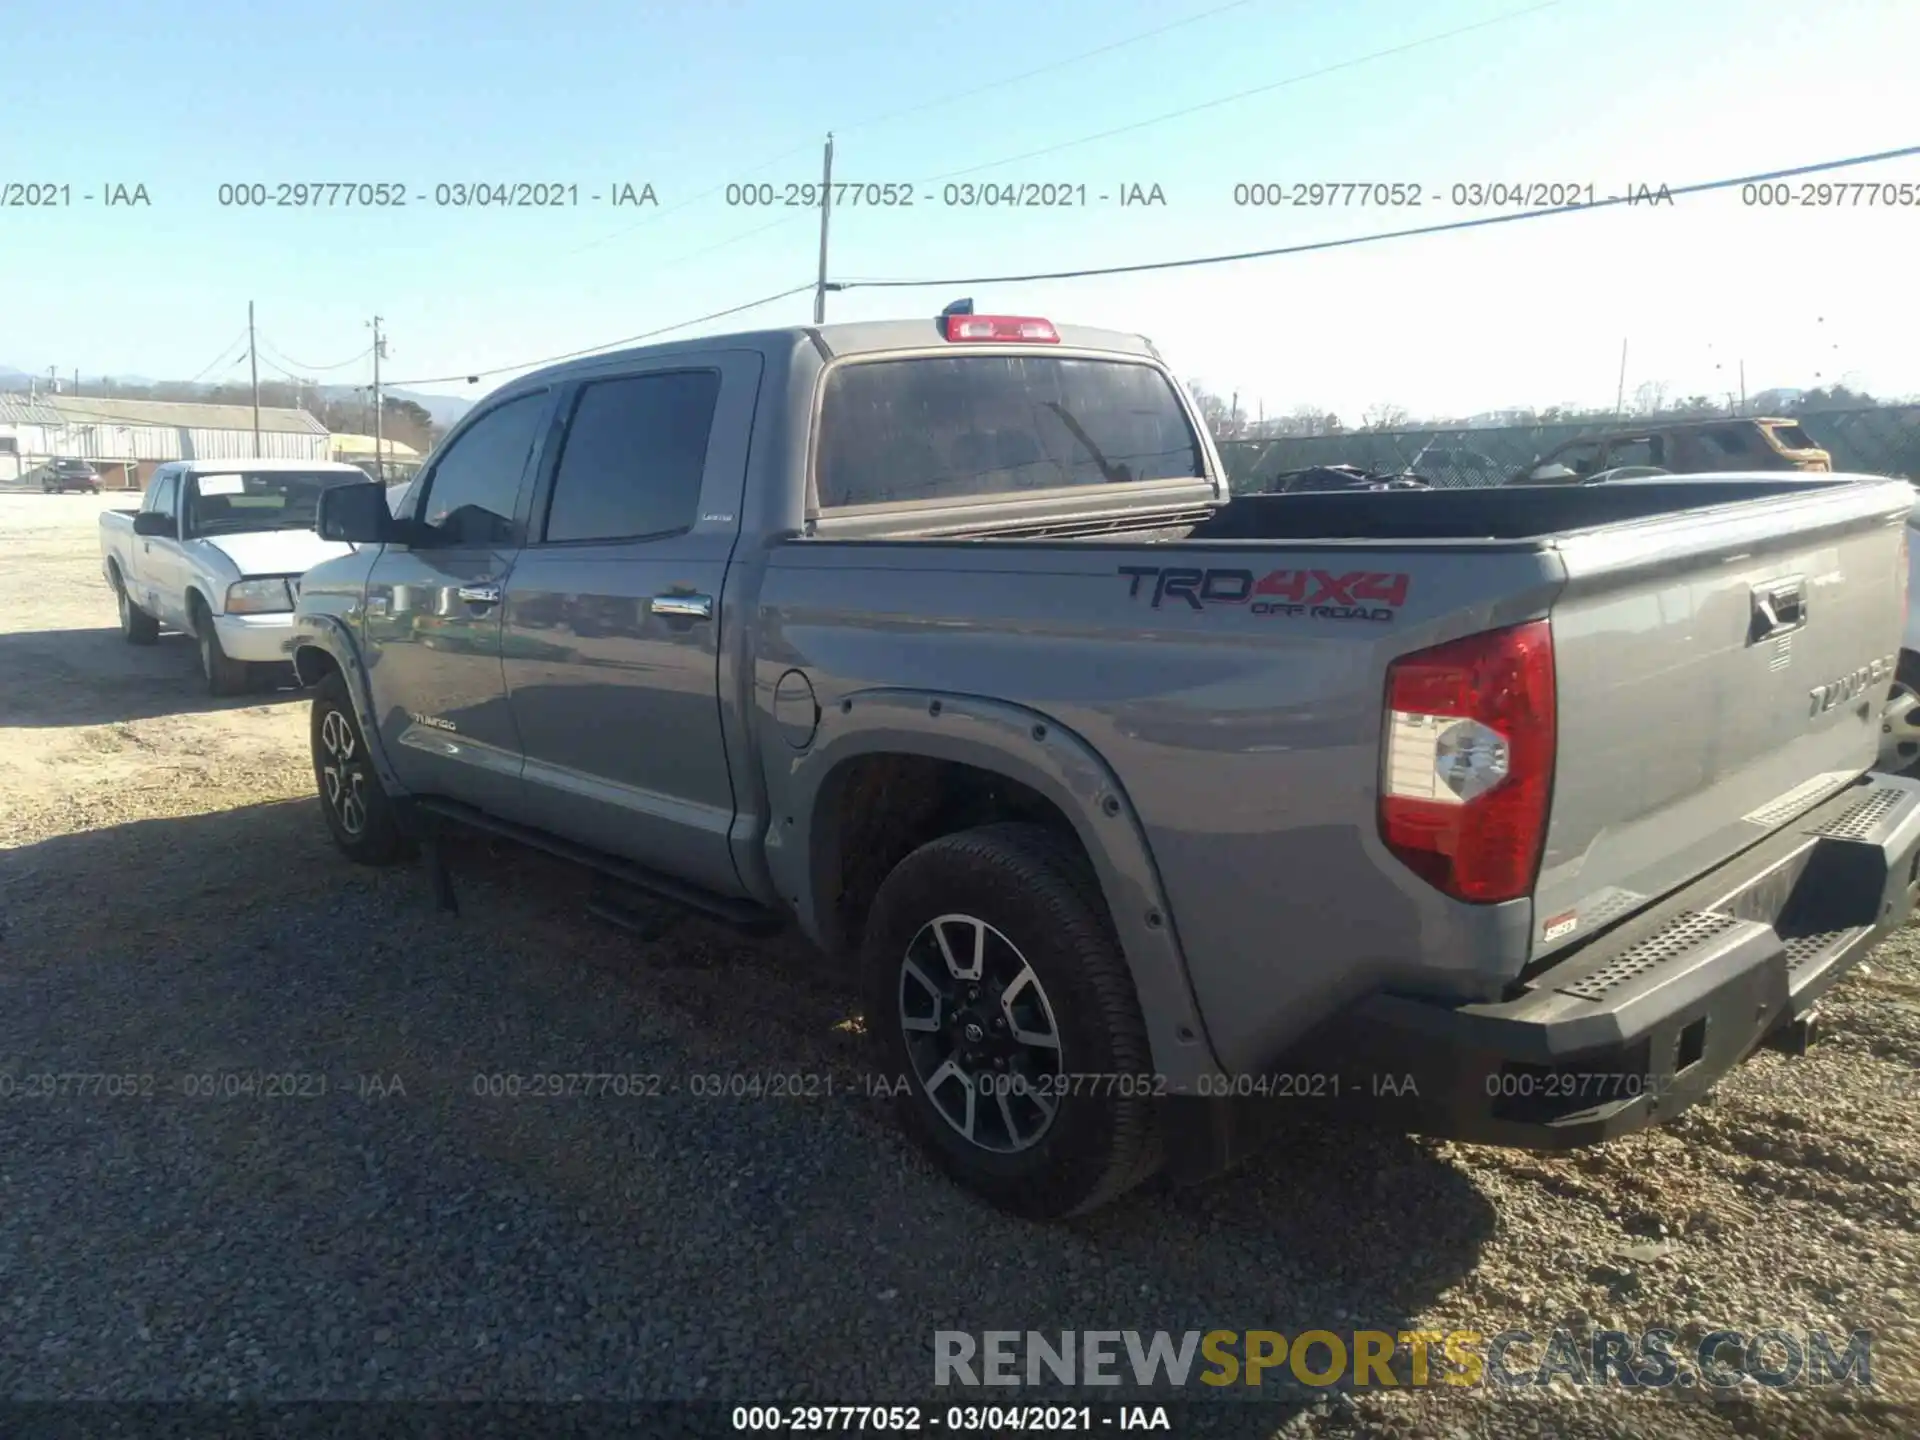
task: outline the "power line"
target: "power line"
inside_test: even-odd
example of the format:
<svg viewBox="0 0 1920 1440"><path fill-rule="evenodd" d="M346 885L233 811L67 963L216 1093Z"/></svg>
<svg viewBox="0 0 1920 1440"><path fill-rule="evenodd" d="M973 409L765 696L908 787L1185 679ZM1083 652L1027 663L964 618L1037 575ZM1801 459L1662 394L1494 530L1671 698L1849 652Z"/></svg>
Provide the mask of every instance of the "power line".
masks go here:
<svg viewBox="0 0 1920 1440"><path fill-rule="evenodd" d="M195 384L221 364L221 358L229 354L245 335L245 327L223 348L216 360L203 367L187 384Z"/></svg>
<svg viewBox="0 0 1920 1440"><path fill-rule="evenodd" d="M1342 71L1531 15L1567 2L1563 0L1545 0L1532 6L1301 73L1266 84L1178 109L1155 117L1001 159L932 176L918 183L932 183L1028 160L1135 131Z"/></svg>
<svg viewBox="0 0 1920 1440"><path fill-rule="evenodd" d="M265 336L259 336L259 342L262 347L278 356L281 360L297 369L310 373L322 372L346 368L363 360L371 353L371 348L363 351L347 360L329 365L308 365L280 351Z"/></svg>
<svg viewBox="0 0 1920 1440"><path fill-rule="evenodd" d="M1230 2L1042 66L989 82L985 84L841 127L835 131L866 128L970 98L1031 79L1082 61L1102 55L1251 4L1256 0L1230 0Z"/></svg>
<svg viewBox="0 0 1920 1440"><path fill-rule="evenodd" d="M275 363L273 359L264 354L259 357L261 363L271 369L284 378L296 384L302 383L309 379L309 376L294 373Z"/></svg>
<svg viewBox="0 0 1920 1440"><path fill-rule="evenodd" d="M1515 212L1486 217L1252 251L1166 261L1027 274L920 280L892 279L854 280L830 283L828 289L956 287L1081 278L1188 268L1304 253L1389 240L1471 229L1646 201L1638 192L1593 202ZM1663 194L1678 197L1920 155L1920 144L1886 151L1736 177L1663 189Z"/></svg>
<svg viewBox="0 0 1920 1440"><path fill-rule="evenodd" d="M386 381L386 387L412 386L460 381L472 382L484 377L534 368L640 342L657 336L742 312L816 288L811 282L738 305L635 335L590 346L571 352L479 371L447 376Z"/></svg>
<svg viewBox="0 0 1920 1440"><path fill-rule="evenodd" d="M814 207L795 209L781 219L720 241L684 255L648 267L650 272L677 266L777 228L789 225L802 218L812 218Z"/></svg>

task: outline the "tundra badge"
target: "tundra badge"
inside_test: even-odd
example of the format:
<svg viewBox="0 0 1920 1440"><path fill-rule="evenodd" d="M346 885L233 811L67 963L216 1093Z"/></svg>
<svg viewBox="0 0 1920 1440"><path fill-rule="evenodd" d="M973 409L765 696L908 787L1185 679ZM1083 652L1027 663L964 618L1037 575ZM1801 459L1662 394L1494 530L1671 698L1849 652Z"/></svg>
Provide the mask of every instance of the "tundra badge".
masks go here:
<svg viewBox="0 0 1920 1440"><path fill-rule="evenodd" d="M1889 655L1875 660L1870 664L1811 689L1809 717L1816 716L1859 696L1869 689L1891 680L1896 670L1896 657Z"/></svg>

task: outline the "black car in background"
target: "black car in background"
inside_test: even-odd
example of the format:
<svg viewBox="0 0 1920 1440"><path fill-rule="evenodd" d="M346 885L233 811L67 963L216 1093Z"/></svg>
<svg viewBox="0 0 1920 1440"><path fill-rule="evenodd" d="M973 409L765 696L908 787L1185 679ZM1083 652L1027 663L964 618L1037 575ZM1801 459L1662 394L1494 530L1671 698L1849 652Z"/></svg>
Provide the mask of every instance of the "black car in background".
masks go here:
<svg viewBox="0 0 1920 1440"><path fill-rule="evenodd" d="M84 459L63 458L54 460L42 474L41 487L45 493L64 493L68 491L78 491L86 493L98 493L101 487L98 474L92 465Z"/></svg>

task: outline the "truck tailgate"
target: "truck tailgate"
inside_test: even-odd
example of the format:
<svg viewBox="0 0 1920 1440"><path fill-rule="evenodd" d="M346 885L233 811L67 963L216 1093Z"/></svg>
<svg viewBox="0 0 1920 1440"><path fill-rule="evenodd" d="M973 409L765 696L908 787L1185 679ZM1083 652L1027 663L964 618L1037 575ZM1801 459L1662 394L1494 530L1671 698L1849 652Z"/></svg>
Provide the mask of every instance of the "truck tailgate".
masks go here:
<svg viewBox="0 0 1920 1440"><path fill-rule="evenodd" d="M1568 534L1555 541L1569 580L1551 611L1559 719L1554 792L1533 914L1533 957L1577 941L1762 839L1846 785L1875 761L1880 715L1895 668L1903 623L1910 486L1888 482L1848 484Z"/></svg>

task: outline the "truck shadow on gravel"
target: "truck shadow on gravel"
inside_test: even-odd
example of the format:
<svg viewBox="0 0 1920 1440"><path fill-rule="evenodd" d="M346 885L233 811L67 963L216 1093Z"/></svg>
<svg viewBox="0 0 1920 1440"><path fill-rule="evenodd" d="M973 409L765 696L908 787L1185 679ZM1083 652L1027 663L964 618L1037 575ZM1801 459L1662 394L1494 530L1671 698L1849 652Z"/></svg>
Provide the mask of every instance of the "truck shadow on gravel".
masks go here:
<svg viewBox="0 0 1920 1440"><path fill-rule="evenodd" d="M1496 1216L1464 1172L1411 1138L1298 1124L1242 1169L1194 1190L1154 1183L1085 1219L1049 1227L1010 1220L955 1189L905 1145L871 1092L844 977L794 937L755 942L690 919L647 941L583 916L583 877L512 847L461 842L450 849L461 915L436 913L420 866L368 872L334 857L314 802L301 800L53 837L0 856L0 1071L151 1075L146 1099L81 1096L0 1107L0 1148L17 1183L0 1230L16 1247L14 1321L0 1336L0 1394L360 1398L742 1398L933 1402L1036 1399L1034 1393L934 1391L936 1330L1402 1330L1472 1270ZM528 1076L622 1075L624 1091L534 1096ZM728 1093L732 1076L812 1077L799 1094ZM265 1092L269 1075L307 1075L306 1094ZM1099 1400L1176 1397L1122 1387Z"/></svg>
<svg viewBox="0 0 1920 1440"><path fill-rule="evenodd" d="M301 698L291 667L262 667L262 689L235 697L219 698L208 695L192 637L166 632L154 646L132 646L114 628L0 632L0 674L8 678L0 693L0 725L39 728L96 725L233 709Z"/></svg>

